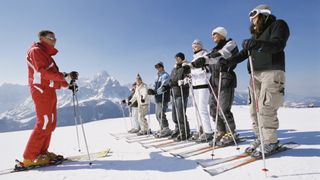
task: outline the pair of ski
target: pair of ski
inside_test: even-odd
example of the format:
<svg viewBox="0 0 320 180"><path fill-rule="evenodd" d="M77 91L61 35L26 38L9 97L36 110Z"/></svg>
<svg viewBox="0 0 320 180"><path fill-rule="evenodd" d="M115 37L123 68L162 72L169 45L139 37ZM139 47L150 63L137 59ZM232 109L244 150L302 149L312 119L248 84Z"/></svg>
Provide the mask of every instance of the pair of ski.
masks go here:
<svg viewBox="0 0 320 180"><path fill-rule="evenodd" d="M214 149L214 150L226 147L233 145L234 144L229 144L231 145L223 146L214 146L214 147L209 145L198 147L194 149L188 150L182 152L176 153L169 153L172 155L176 157L185 158L187 158L198 155L211 151ZM246 141L246 140L242 138L237 140L237 143L241 143Z"/></svg>
<svg viewBox="0 0 320 180"><path fill-rule="evenodd" d="M27 171L31 170L40 169L46 167L55 166L68 162L89 161L88 160L88 156L87 154L83 154L83 155L70 156L63 159L58 160L49 164L36 166L32 166L27 168L21 167L20 168L17 164L15 168L11 168L2 170L0 170L0 175L2 175L14 173L23 171ZM104 158L108 156L110 152L110 150L108 147L107 149L94 153L89 153L91 160L95 160L100 158ZM19 165L21 162L17 160L16 161Z"/></svg>
<svg viewBox="0 0 320 180"><path fill-rule="evenodd" d="M216 159L211 161L205 162L199 162L197 163L206 169L203 170L207 172L212 176L214 176L243 166L261 159L262 158L251 157L250 154L244 153L241 154L232 156L220 159ZM281 152L295 148L299 146L300 145L294 142L287 142L289 143L280 144L276 151L275 151L267 156L265 157L269 157ZM224 163L228 163L227 164L214 168L208 169L208 167L224 164Z"/></svg>

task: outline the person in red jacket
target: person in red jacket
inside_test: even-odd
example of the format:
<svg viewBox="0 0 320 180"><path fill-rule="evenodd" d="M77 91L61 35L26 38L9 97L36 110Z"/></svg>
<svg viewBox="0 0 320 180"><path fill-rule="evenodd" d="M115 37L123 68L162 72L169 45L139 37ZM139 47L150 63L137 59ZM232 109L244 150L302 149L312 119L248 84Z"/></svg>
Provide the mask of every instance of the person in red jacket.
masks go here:
<svg viewBox="0 0 320 180"><path fill-rule="evenodd" d="M56 129L57 114L57 110L56 108L57 104L56 89L59 89L63 87L73 90L74 86L67 83L78 78L78 73L74 71L67 73L61 73L52 56L56 55L58 51L55 47L56 41L55 34L49 30L39 31L38 38L39 36L39 42L33 44L27 53L28 75L28 81L32 98L34 102L36 114L36 123L25 149L23 156L24 159L22 163L24 167L40 165L44 165L63 157L54 153L48 151L49 146L52 133Z"/></svg>

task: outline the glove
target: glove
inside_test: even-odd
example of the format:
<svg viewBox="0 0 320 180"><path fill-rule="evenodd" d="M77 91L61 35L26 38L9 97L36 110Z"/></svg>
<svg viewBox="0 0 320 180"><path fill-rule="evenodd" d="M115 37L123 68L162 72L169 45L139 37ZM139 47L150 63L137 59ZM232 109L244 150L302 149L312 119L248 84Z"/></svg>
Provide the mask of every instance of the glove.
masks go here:
<svg viewBox="0 0 320 180"><path fill-rule="evenodd" d="M178 86L180 86L184 85L184 79L180 80L178 80Z"/></svg>
<svg viewBox="0 0 320 180"><path fill-rule="evenodd" d="M152 89L148 89L147 94L150 95L155 95L156 94L154 90Z"/></svg>
<svg viewBox="0 0 320 180"><path fill-rule="evenodd" d="M252 50L256 44L256 41L252 39L246 39L244 40L243 40L242 44L242 48L246 50Z"/></svg>
<svg viewBox="0 0 320 180"><path fill-rule="evenodd" d="M128 105L129 106L132 104L129 100Z"/></svg>
<svg viewBox="0 0 320 180"><path fill-rule="evenodd" d="M76 81L72 80L69 85L68 88L68 89L72 90L73 94L75 92L78 92L78 85L74 82Z"/></svg>
<svg viewBox="0 0 320 180"><path fill-rule="evenodd" d="M191 83L191 78L187 77L185 77L183 81L184 81L184 85Z"/></svg>
<svg viewBox="0 0 320 180"><path fill-rule="evenodd" d="M145 98L144 100L142 94L141 97L141 102L144 103L145 103Z"/></svg>
<svg viewBox="0 0 320 180"><path fill-rule="evenodd" d="M73 71L67 74L67 77L68 75L70 79L73 80L78 80L79 73L75 71Z"/></svg>
<svg viewBox="0 0 320 180"><path fill-rule="evenodd" d="M122 104L126 104L126 100L125 99L121 101Z"/></svg>
<svg viewBox="0 0 320 180"><path fill-rule="evenodd" d="M157 94L160 95L158 94L163 94L164 90L165 91L164 87L161 87L157 89Z"/></svg>
<svg viewBox="0 0 320 180"><path fill-rule="evenodd" d="M205 66L206 60L206 58L204 57L199 57L199 58L192 62L191 65L196 68L200 68L204 66Z"/></svg>
<svg viewBox="0 0 320 180"><path fill-rule="evenodd" d="M189 61L184 61L182 64L183 68L185 66L189 66L190 68L194 68L193 67L192 63L188 62Z"/></svg>

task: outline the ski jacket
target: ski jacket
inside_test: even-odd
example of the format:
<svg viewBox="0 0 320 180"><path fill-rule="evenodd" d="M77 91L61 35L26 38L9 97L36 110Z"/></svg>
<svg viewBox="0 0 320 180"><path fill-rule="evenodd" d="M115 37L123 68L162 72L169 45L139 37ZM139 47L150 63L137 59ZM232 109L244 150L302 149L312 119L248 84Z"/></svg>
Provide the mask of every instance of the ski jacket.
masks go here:
<svg viewBox="0 0 320 180"><path fill-rule="evenodd" d="M207 78L211 77L210 76L209 70L205 65L204 67L198 68L193 68L191 69L192 85L194 89L201 88L208 88L208 85ZM201 50L193 55L193 58L192 62L193 62L198 59L198 58L203 57L209 53L205 50Z"/></svg>
<svg viewBox="0 0 320 180"><path fill-rule="evenodd" d="M219 59L223 58L226 59L238 53L239 51L236 42L231 39L227 39L229 40L223 40L218 43L216 47L214 47L211 53L211 54L216 53L218 53L218 56L214 58L210 58L208 64L212 64L210 65L211 75L210 82L213 87L218 87L219 83L219 80L220 70L222 71L221 76L221 88L234 88L237 86L236 75L234 71L233 71L236 67L236 65L233 66L227 69L221 69L219 62L218 64Z"/></svg>
<svg viewBox="0 0 320 180"><path fill-rule="evenodd" d="M170 100L169 88L168 88L170 80L170 76L167 72L163 71L164 72L159 73L157 79L155 80L154 89L155 93L156 91L155 97L155 101L158 102L162 102L162 94L157 94L158 90L164 89L168 89L163 93L164 97L164 102L169 102Z"/></svg>
<svg viewBox="0 0 320 180"><path fill-rule="evenodd" d="M131 95L128 97L128 102L131 100L135 92L135 91L136 90L132 91ZM138 107L138 105L137 101L134 101L131 105L131 107Z"/></svg>
<svg viewBox="0 0 320 180"><path fill-rule="evenodd" d="M176 97L181 97L181 93L180 86L178 86L178 81L181 80L182 80L187 77L190 73L190 67L188 66L182 66L182 64L176 65L178 64L176 64L171 73L170 77L171 77L169 85L170 85L172 91L174 91L170 93ZM182 85L183 97L188 97L189 95L189 84L184 84L186 85Z"/></svg>
<svg viewBox="0 0 320 180"><path fill-rule="evenodd" d="M133 96L130 100L131 103L134 103L136 100L138 103L138 107L144 105L148 105L149 103L149 95L147 94L148 90L148 88L146 84L144 83L142 83L138 86L136 86L135 92ZM143 98L144 102L141 101Z"/></svg>
<svg viewBox="0 0 320 180"><path fill-rule="evenodd" d="M253 66L254 70L260 71L267 70L281 70L285 71L285 54L284 50L288 39L290 34L289 28L287 24L284 20L276 19L276 16L271 15L266 23L264 31L256 37L252 36L251 40L254 40L254 44L251 50L251 54L253 62ZM234 63L239 63L243 61L248 58L248 54L247 50L243 50L234 56L229 59ZM249 60L248 62L248 72L250 72Z"/></svg>
<svg viewBox="0 0 320 180"><path fill-rule="evenodd" d="M43 93L45 89L51 88L52 89L59 89L62 87L67 87L68 85L64 77L63 73L59 72L59 69L54 60L51 56L53 56L59 52L55 48L44 43L34 43L28 51L27 55L28 73L28 80L29 86L34 88L41 93Z"/></svg>

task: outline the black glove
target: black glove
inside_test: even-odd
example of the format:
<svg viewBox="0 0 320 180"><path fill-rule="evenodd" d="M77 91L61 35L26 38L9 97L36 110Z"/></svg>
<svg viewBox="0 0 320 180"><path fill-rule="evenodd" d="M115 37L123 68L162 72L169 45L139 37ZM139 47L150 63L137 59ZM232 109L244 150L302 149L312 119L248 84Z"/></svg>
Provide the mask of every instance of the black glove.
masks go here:
<svg viewBox="0 0 320 180"><path fill-rule="evenodd" d="M144 103L145 103L145 98L144 100L142 94L141 97L141 102Z"/></svg>
<svg viewBox="0 0 320 180"><path fill-rule="evenodd" d="M246 39L244 40L243 40L242 44L242 48L246 50L252 50L256 44L256 41L252 39Z"/></svg>
<svg viewBox="0 0 320 180"><path fill-rule="evenodd" d="M155 95L157 93L152 89L148 89L147 94L150 95Z"/></svg>
<svg viewBox="0 0 320 180"><path fill-rule="evenodd" d="M69 83L68 89L72 90L73 94L75 92L78 92L78 85L73 81L75 80L71 80L70 85Z"/></svg>
<svg viewBox="0 0 320 180"><path fill-rule="evenodd" d="M218 52L212 52L208 54L208 57L211 58L215 58L220 56L222 55Z"/></svg>
<svg viewBox="0 0 320 180"><path fill-rule="evenodd" d="M73 80L77 80L79 75L79 73L75 71L73 71L68 74L71 79Z"/></svg>
<svg viewBox="0 0 320 180"><path fill-rule="evenodd" d="M206 59L204 57L200 57L191 63L193 67L198 68L204 67L206 62Z"/></svg>
<svg viewBox="0 0 320 180"><path fill-rule="evenodd" d="M129 106L132 104L129 100L128 105Z"/></svg>
<svg viewBox="0 0 320 180"><path fill-rule="evenodd" d="M125 99L121 101L122 104L126 104L126 100Z"/></svg>

